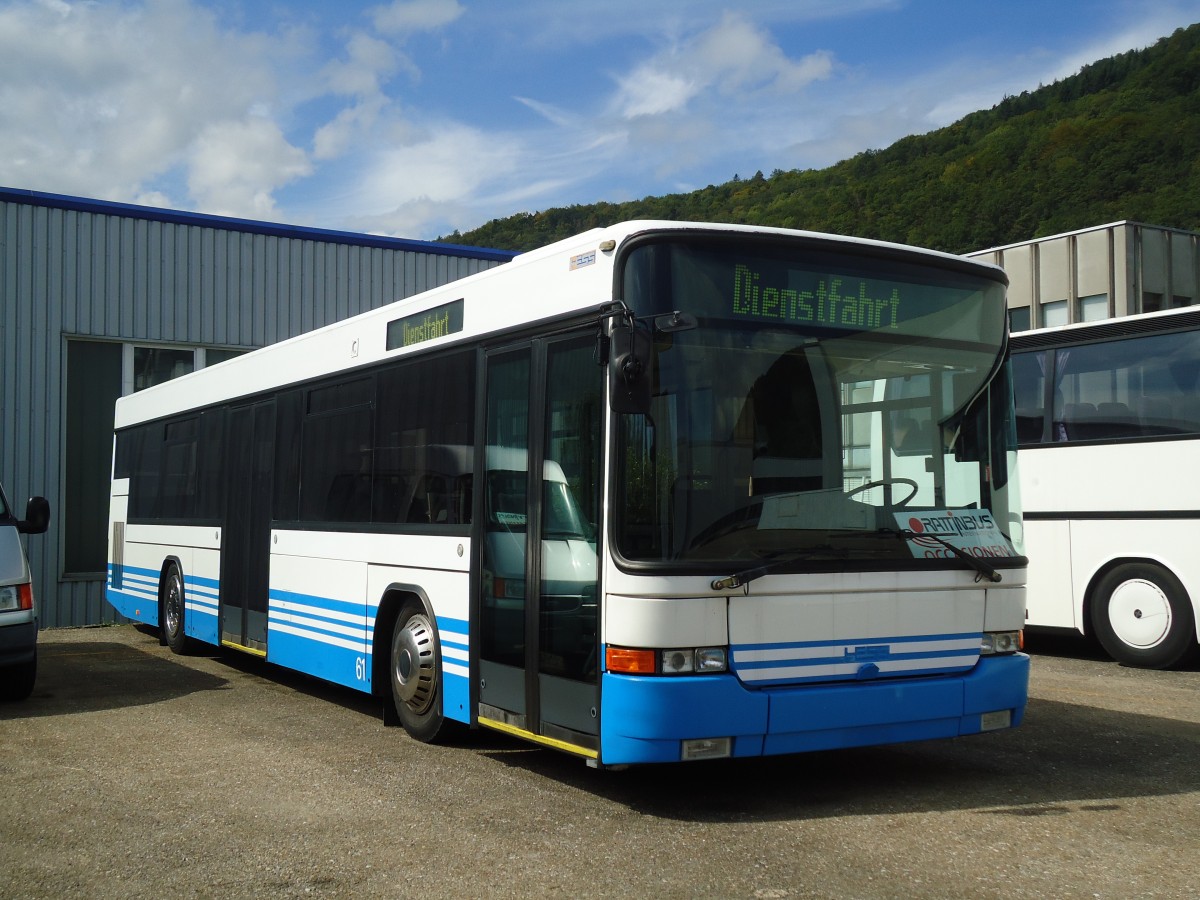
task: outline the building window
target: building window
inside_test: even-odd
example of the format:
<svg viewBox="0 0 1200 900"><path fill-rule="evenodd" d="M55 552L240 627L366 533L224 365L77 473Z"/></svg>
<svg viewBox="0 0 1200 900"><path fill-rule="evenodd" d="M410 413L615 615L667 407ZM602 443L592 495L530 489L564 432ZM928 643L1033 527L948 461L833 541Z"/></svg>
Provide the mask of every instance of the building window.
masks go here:
<svg viewBox="0 0 1200 900"><path fill-rule="evenodd" d="M208 348L201 351L203 360L201 367L209 367L244 354L250 351Z"/></svg>
<svg viewBox="0 0 1200 900"><path fill-rule="evenodd" d="M1042 318L1042 325L1047 327L1064 325L1068 324L1068 303L1065 299L1042 304L1041 310Z"/></svg>
<svg viewBox="0 0 1200 900"><path fill-rule="evenodd" d="M1181 295L1173 295L1172 299L1171 308L1180 308L1192 305L1193 299L1189 297Z"/></svg>
<svg viewBox="0 0 1200 900"><path fill-rule="evenodd" d="M1108 299L1106 294L1098 294L1078 298L1077 322L1094 322L1109 318L1108 307Z"/></svg>
<svg viewBox="0 0 1200 900"><path fill-rule="evenodd" d="M1142 297L1142 312L1154 312L1163 309L1163 293L1143 292Z"/></svg>
<svg viewBox="0 0 1200 900"><path fill-rule="evenodd" d="M112 462L114 404L120 396L153 386L191 372L200 365L211 365L246 351L162 346L136 346L131 344L71 339L67 344L65 447L63 462L64 499L61 517L63 532L63 573L69 577L102 575L106 569L110 466Z"/></svg>
<svg viewBox="0 0 1200 900"><path fill-rule="evenodd" d="M1030 307L1017 307L1009 310L1010 331L1015 332L1029 330L1031 327L1031 311Z"/></svg>
<svg viewBox="0 0 1200 900"><path fill-rule="evenodd" d="M64 454L64 492L62 516L64 539L63 569L66 575L92 575L104 572L106 567L106 530L115 400L121 395L123 346L118 343L72 340L67 342L67 382Z"/></svg>
<svg viewBox="0 0 1200 900"><path fill-rule="evenodd" d="M195 351L191 348L134 346L133 351L134 377L133 391L137 392L192 372L195 367Z"/></svg>

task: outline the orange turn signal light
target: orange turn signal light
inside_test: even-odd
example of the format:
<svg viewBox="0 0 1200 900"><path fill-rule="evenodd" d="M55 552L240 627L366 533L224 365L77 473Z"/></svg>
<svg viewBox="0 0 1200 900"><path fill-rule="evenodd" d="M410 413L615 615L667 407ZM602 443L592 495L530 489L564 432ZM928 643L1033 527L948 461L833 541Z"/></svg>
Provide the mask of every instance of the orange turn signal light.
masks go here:
<svg viewBox="0 0 1200 900"><path fill-rule="evenodd" d="M656 671L656 658L657 654L655 650L611 647L606 648L605 656L606 668L609 672L628 674L646 674L653 675Z"/></svg>

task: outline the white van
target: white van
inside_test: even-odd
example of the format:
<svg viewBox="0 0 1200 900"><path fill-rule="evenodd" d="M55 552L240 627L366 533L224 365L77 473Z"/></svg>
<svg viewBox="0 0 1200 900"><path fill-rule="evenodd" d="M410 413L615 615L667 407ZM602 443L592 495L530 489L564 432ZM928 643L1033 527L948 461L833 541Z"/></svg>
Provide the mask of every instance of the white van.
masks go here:
<svg viewBox="0 0 1200 900"><path fill-rule="evenodd" d="M30 571L21 540L20 534L38 534L46 532L50 518L49 503L42 496L28 499L24 520L16 519L0 485L0 700L20 700L29 696L34 686L37 662L36 647L38 624Z"/></svg>

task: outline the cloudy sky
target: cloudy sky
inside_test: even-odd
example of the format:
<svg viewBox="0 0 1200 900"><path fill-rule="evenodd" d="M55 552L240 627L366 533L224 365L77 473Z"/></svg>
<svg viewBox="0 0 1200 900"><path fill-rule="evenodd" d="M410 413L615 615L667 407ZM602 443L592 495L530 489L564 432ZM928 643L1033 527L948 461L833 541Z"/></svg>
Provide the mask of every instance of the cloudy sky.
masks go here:
<svg viewBox="0 0 1200 900"><path fill-rule="evenodd" d="M376 0L0 0L0 186L296 224L427 239L522 211L691 190L763 170L824 167L861 151L948 124L965 114L1073 73L1088 62L1152 42L1200 19L1200 0L694 0Z"/></svg>

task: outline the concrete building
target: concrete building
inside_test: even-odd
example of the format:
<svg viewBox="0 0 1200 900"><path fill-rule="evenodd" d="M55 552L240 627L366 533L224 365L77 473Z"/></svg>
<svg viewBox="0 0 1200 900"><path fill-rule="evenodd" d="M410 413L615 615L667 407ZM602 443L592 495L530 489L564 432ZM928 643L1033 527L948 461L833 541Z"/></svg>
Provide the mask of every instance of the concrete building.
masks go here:
<svg viewBox="0 0 1200 900"><path fill-rule="evenodd" d="M506 262L511 253L218 217L0 188L0 480L19 515L29 494L42 494L50 500L54 517L47 535L26 539L43 628L112 622L114 614L103 599L113 406L116 397Z"/></svg>
<svg viewBox="0 0 1200 900"><path fill-rule="evenodd" d="M1122 221L972 253L969 257L997 264L1006 270L1010 279L1008 300L1013 331L1090 321L1195 304L1200 300L1200 233Z"/></svg>

